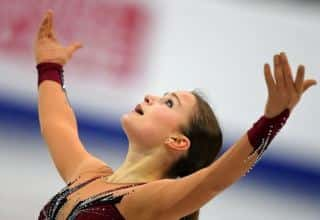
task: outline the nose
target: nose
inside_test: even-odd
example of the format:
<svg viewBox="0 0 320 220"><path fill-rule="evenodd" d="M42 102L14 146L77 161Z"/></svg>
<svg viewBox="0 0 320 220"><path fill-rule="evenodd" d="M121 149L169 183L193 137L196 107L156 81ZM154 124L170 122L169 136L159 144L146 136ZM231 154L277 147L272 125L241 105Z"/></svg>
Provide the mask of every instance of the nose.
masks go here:
<svg viewBox="0 0 320 220"><path fill-rule="evenodd" d="M145 95L144 100L144 102L150 105L154 103L155 99L155 97L151 95Z"/></svg>
<svg viewBox="0 0 320 220"><path fill-rule="evenodd" d="M145 95L144 100L145 103L150 104L151 104L151 96L149 95Z"/></svg>

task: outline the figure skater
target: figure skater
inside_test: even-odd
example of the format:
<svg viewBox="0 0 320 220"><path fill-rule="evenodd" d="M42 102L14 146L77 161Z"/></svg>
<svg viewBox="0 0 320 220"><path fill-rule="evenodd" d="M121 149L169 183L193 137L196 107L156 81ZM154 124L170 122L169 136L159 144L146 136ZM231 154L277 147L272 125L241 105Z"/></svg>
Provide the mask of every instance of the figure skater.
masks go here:
<svg viewBox="0 0 320 220"><path fill-rule="evenodd" d="M168 93L163 96L146 95L134 110L122 116L121 125L128 139L128 153L122 165L114 171L104 162L90 154L82 144L78 134L76 118L67 100L63 79L63 68L74 52L83 45L76 43L64 48L58 41L53 29L53 11L48 11L41 23L35 44L35 56L38 73L38 105L41 133L47 145L57 170L67 185L50 200L40 212L39 219L57 219L80 220L90 219L123 220L155 220L198 219L198 210L205 204L246 174L261 157L272 140L282 127L306 90L317 83L314 79L304 80L305 69L303 65L299 66L294 81L287 57L283 52L274 56L273 75L269 64L265 64L264 73L268 95L263 116L257 120L250 129L221 156L216 161L215 158L222 147L222 133L217 119L206 101L196 91L177 91Z"/></svg>

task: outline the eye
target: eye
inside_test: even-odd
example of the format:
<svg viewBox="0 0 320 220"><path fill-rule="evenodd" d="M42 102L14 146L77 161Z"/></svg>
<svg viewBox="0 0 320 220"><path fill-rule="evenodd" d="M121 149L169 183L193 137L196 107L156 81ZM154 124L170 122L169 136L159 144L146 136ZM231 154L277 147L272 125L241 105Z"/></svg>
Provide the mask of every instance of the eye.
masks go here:
<svg viewBox="0 0 320 220"><path fill-rule="evenodd" d="M171 99L167 99L166 101L165 99L165 104L170 108L172 108L174 104L173 100Z"/></svg>

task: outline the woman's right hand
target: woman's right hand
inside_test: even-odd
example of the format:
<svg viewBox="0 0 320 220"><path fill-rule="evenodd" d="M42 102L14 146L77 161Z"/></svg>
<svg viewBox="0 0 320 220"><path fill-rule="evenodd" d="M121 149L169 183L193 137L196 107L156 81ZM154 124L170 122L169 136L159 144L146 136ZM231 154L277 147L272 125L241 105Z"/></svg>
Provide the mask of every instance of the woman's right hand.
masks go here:
<svg viewBox="0 0 320 220"><path fill-rule="evenodd" d="M82 44L78 42L74 43L67 47L63 47L57 40L53 28L53 13L50 9L46 14L39 28L34 47L35 58L37 64L47 62L55 63L59 64L63 66L72 56L73 53L78 49L82 47Z"/></svg>

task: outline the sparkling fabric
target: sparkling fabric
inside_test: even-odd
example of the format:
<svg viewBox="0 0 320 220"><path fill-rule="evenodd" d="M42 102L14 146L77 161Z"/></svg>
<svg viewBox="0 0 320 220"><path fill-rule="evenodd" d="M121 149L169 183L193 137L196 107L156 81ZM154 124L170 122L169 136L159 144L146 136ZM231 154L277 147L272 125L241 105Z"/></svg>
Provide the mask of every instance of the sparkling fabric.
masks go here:
<svg viewBox="0 0 320 220"><path fill-rule="evenodd" d="M259 119L247 133L248 135L249 141L254 148L254 151L258 151L259 155L265 151L272 140L284 125L289 117L290 113L289 109L286 109L278 115L272 118L268 118L264 116Z"/></svg>
<svg viewBox="0 0 320 220"><path fill-rule="evenodd" d="M124 220L124 217L120 214L118 210L114 205L106 204L104 205L98 205L88 208L84 209L77 213L76 218L70 217L67 219L86 220L94 220Z"/></svg>
<svg viewBox="0 0 320 220"><path fill-rule="evenodd" d="M102 220L125 220L124 218L116 207L115 204L119 203L126 194L114 196L114 192L118 190L124 189L143 184L144 183L138 183L119 187L111 190L105 191L97 195L95 195L77 203L69 215L67 220ZM96 177L78 185L72 188L68 187L73 183L70 183L53 197L45 206L41 211L39 215L38 220L55 220L59 210L60 210L67 201L67 196L83 187L91 182L101 177Z"/></svg>
<svg viewBox="0 0 320 220"><path fill-rule="evenodd" d="M255 123L251 129L249 129L247 133L249 141L253 148L252 152L249 156L244 162L246 163L255 153L257 153L257 157L253 164L249 169L244 176L248 174L262 157L263 154L266 150L273 139L285 124L290 114L289 108L284 110L278 115L272 118L268 118L264 116L263 116Z"/></svg>

